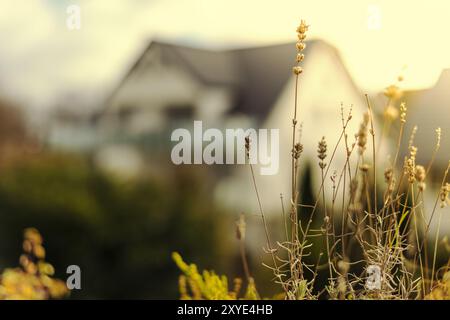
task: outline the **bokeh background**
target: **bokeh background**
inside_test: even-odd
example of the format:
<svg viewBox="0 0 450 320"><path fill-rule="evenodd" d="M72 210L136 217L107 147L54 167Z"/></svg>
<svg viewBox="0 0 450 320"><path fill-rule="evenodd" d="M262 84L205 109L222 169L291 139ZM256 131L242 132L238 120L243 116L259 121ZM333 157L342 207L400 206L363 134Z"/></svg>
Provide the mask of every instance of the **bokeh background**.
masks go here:
<svg viewBox="0 0 450 320"><path fill-rule="evenodd" d="M14 1L0 0L0 185L0 268L16 265L20 253L22 230L30 226L38 228L44 237L48 260L53 263L60 278L66 278L65 269L70 264L80 265L82 272L82 289L72 292L72 298L177 298L177 270L169 254L178 250L189 261L195 261L199 266L236 276L242 275L238 244L234 234L234 222L242 211L247 215L251 240L248 245L252 268L260 279L270 279L270 274L261 267L263 237L248 172L232 166L175 166L170 160L170 134L174 128L191 126L193 119L203 120L211 127L263 127L267 125L289 127L291 93L289 84L295 53L295 30L301 18L311 25L308 35L303 95L305 124L304 131L322 127L331 139L339 122L339 104L355 105L355 116L361 113L363 93L369 93L380 104L376 112L383 113L381 91L401 74L404 78L401 84L413 123L419 122L418 146L424 156L431 154L437 126L443 129L442 150L436 161L436 178L447 164L450 145L446 137L450 122L450 46L447 41L450 24L450 4L445 1L296 1L140 0L118 1L58 0ZM261 182L265 201L271 211L275 230L281 230L276 210L285 187L282 167L279 177ZM320 132L309 137L305 134L305 146L313 151L304 157L313 157ZM315 183L306 169L301 175L306 190L314 189ZM80 25L74 27L72 18L78 9ZM262 292L274 292L273 287L262 285Z"/></svg>

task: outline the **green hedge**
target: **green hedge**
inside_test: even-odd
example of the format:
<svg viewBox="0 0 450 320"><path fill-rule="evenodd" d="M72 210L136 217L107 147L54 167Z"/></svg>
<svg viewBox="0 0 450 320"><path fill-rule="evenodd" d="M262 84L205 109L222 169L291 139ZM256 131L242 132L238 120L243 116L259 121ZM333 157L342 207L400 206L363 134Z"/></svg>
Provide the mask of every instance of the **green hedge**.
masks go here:
<svg viewBox="0 0 450 320"><path fill-rule="evenodd" d="M191 260L205 266L213 266L220 269L224 254L223 245L226 235L231 233L223 222L223 216L209 201L212 197L204 195L210 189L203 176L201 180L192 169L172 171L170 177L151 178L144 175L137 180L127 181L116 179L97 169L86 159L78 156L58 154L42 154L31 158L18 159L2 164L0 174L0 268L17 265L23 228L32 226L38 228L44 237L48 260L55 266L59 277L65 278L65 268L71 264L80 265L82 272L82 290L72 293L72 297L81 298L177 298L177 271L170 257L171 251L178 251Z"/></svg>

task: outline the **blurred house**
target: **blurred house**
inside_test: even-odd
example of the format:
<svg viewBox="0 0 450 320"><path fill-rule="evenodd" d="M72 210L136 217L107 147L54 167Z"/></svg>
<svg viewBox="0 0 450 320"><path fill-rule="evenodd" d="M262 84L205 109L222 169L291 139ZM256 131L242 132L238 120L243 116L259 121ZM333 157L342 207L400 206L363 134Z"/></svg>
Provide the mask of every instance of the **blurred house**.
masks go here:
<svg viewBox="0 0 450 320"><path fill-rule="evenodd" d="M109 98L104 109L98 117L98 124L102 133L109 137L110 156L102 161L118 159L124 156L123 147L131 143L141 147L136 152L150 152L149 163L155 165L163 163L171 167L170 150L174 144L170 140L171 131L176 128L192 128L193 120L202 120L204 127L221 129L230 128L275 128L280 130L280 167L277 176L257 176L263 203L267 211L280 212L280 193L285 194L285 201L289 203L291 142L295 78L292 73L296 52L295 43L219 51L208 50L152 41ZM341 101L344 106L344 118L352 105L353 119L347 128L350 144L356 132L366 107L363 97L349 75L336 49L322 40L308 41L305 52L304 71L299 80L299 121L302 125L301 141L304 146L301 169L305 175L307 167L318 170L316 150L318 141L325 135L329 148L329 158L342 130L341 117ZM256 210L256 203L247 166L239 165L230 166L216 165L217 169L227 172L219 181L215 193L219 201L236 210L250 212ZM330 174L334 170L341 170L345 161L345 147L341 144L332 163ZM311 176L313 190L319 189L318 171ZM116 156L110 149L116 147Z"/></svg>
<svg viewBox="0 0 450 320"><path fill-rule="evenodd" d="M436 129L440 127L442 131L440 146L427 177L427 189L425 195L426 213L431 213L441 184L444 173L450 160L450 69L445 69L441 74L438 80L433 87L427 89L405 92L404 100L408 108L407 121L405 127L405 135L410 136L414 126L417 126L417 132L414 139L414 144L418 149L416 160L417 164L422 165L427 168L430 163L431 158L436 148ZM405 142L402 146L401 153L404 156L408 155L408 146ZM450 236L450 223L445 223L445 233ZM440 210L445 210L445 214L450 214L450 206ZM433 219L436 223L438 219Z"/></svg>

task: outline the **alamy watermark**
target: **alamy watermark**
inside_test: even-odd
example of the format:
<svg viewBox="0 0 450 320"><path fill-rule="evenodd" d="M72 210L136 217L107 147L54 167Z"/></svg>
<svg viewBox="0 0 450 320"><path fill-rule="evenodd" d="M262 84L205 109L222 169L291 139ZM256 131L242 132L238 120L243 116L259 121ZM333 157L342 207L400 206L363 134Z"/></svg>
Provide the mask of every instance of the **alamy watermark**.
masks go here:
<svg viewBox="0 0 450 320"><path fill-rule="evenodd" d="M75 290L73 289L80 290L81 288L81 268L77 265L69 265L66 270L66 273L70 275L69 276L66 281L66 285L69 290Z"/></svg>
<svg viewBox="0 0 450 320"><path fill-rule="evenodd" d="M260 175L274 175L278 173L279 165L279 129L227 129L224 132L216 128L209 128L204 130L202 121L194 121L193 130L193 134L188 130L184 128L179 128L174 130L171 135L171 141L178 142L172 149L171 154L171 159L173 163L177 165L184 164L245 164L247 163L260 165ZM247 136L250 140L251 144L248 157L246 161L246 155L245 140Z"/></svg>
<svg viewBox="0 0 450 320"><path fill-rule="evenodd" d="M369 265L366 270L366 271L368 275L366 282L366 288L369 290L380 290L381 288L382 275L380 266L376 265Z"/></svg>
<svg viewBox="0 0 450 320"><path fill-rule="evenodd" d="M80 30L81 28L81 9L79 5L71 4L73 5L68 6L66 10L67 16L66 21L66 25L67 29L71 31L76 30Z"/></svg>

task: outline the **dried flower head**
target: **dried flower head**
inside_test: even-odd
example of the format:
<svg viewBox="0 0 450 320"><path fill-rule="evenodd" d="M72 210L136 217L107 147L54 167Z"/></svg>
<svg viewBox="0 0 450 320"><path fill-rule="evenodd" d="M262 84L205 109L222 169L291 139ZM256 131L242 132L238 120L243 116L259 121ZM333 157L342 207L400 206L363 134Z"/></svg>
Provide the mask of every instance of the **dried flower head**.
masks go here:
<svg viewBox="0 0 450 320"><path fill-rule="evenodd" d="M296 30L298 34L305 34L308 30L309 26L306 24L305 20L301 20L301 21L300 25L296 28L298 29Z"/></svg>
<svg viewBox="0 0 450 320"><path fill-rule="evenodd" d="M251 139L250 141L250 136L246 136L245 139L245 145L246 153L247 157L249 157L250 147Z"/></svg>
<svg viewBox="0 0 450 320"><path fill-rule="evenodd" d="M306 36L306 34L304 33L298 33L298 39L301 40L305 40Z"/></svg>
<svg viewBox="0 0 450 320"><path fill-rule="evenodd" d="M421 165L417 165L416 168L416 178L418 182L424 182L426 177L426 172L425 168Z"/></svg>
<svg viewBox="0 0 450 320"><path fill-rule="evenodd" d="M441 137L441 128L439 127L435 130L436 134L437 141L436 144L436 148L439 148L440 147Z"/></svg>
<svg viewBox="0 0 450 320"><path fill-rule="evenodd" d="M426 187L425 178L426 180L426 170L423 166L419 165L417 165L416 168L416 178L418 183L418 187L419 191L424 191Z"/></svg>
<svg viewBox="0 0 450 320"><path fill-rule="evenodd" d="M440 199L441 205L440 203L441 208L443 208L450 204L450 200L449 196L450 192L450 183L447 183L441 187L440 195Z"/></svg>
<svg viewBox="0 0 450 320"><path fill-rule="evenodd" d="M390 168L386 168L384 174L386 184L387 183L388 183L392 180L393 176L393 171L392 167L388 167Z"/></svg>
<svg viewBox="0 0 450 320"><path fill-rule="evenodd" d="M300 143L296 143L293 150L292 149L292 154L294 158L294 159L298 159L303 151L303 145Z"/></svg>
<svg viewBox="0 0 450 320"><path fill-rule="evenodd" d="M412 146L410 147L409 148L410 154L410 158L414 160L415 161L417 153L417 149L418 151L417 147L413 146Z"/></svg>
<svg viewBox="0 0 450 320"><path fill-rule="evenodd" d="M410 150L414 142L415 136L417 132L418 128L417 126L414 126L411 133L408 144L408 147Z"/></svg>
<svg viewBox="0 0 450 320"><path fill-rule="evenodd" d="M407 122L406 121L406 113L407 109L405 103L406 102L402 102L400 105L400 121L403 123Z"/></svg>
<svg viewBox="0 0 450 320"><path fill-rule="evenodd" d="M319 167L323 170L326 166L326 164L323 160L326 158L327 154L326 155L327 149L327 144L324 136L318 143L318 151L317 149L318 154L318 158L320 159L319 163Z"/></svg>
<svg viewBox="0 0 450 320"><path fill-rule="evenodd" d="M396 181L396 180L393 173L393 169L394 168L390 167L386 169L385 170L384 174L386 185L387 183L387 190L388 194L393 193Z"/></svg>
<svg viewBox="0 0 450 320"><path fill-rule="evenodd" d="M384 91L384 95L388 98L392 100L396 100L400 98L403 94L403 93L398 86L394 85L389 85Z"/></svg>
<svg viewBox="0 0 450 320"><path fill-rule="evenodd" d="M410 156L406 160L405 172L408 176L408 180L411 184L415 182L416 180L416 166L415 161L416 159L417 149L414 145L409 148L410 152Z"/></svg>
<svg viewBox="0 0 450 320"><path fill-rule="evenodd" d="M298 75L302 73L303 71L303 69L299 66L294 66L293 69L293 73L296 75Z"/></svg>
<svg viewBox="0 0 450 320"><path fill-rule="evenodd" d="M367 142L367 138L368 128L370 117L369 113L365 112L367 113L364 113L363 121L361 124L358 132L357 135L359 150L359 151L361 155L364 151L366 147Z"/></svg>
<svg viewBox="0 0 450 320"><path fill-rule="evenodd" d="M305 43L300 41L301 42L297 42L296 45L296 47L298 51L302 51L306 48L306 44Z"/></svg>
<svg viewBox="0 0 450 320"><path fill-rule="evenodd" d="M303 70L299 65L299 63L303 61L304 57L304 55L302 52L306 47L305 41L306 37L306 33L308 30L308 26L303 19L300 24L297 28L297 32L298 40L296 44L296 48L298 52L296 58L297 65L293 67L293 73L297 76L301 74Z"/></svg>

